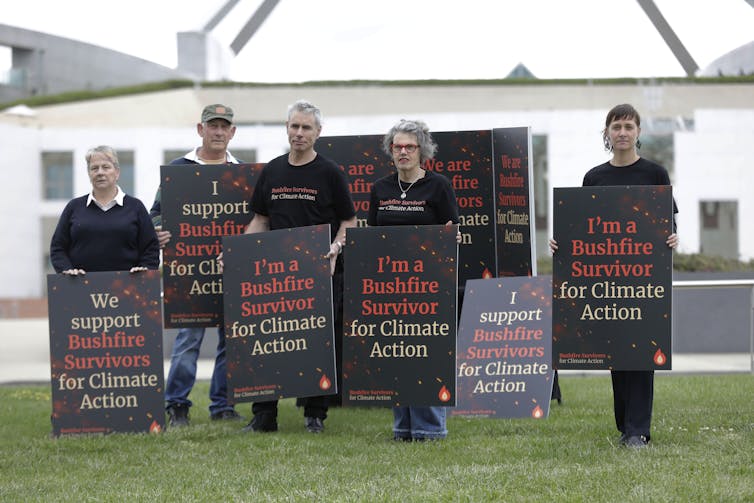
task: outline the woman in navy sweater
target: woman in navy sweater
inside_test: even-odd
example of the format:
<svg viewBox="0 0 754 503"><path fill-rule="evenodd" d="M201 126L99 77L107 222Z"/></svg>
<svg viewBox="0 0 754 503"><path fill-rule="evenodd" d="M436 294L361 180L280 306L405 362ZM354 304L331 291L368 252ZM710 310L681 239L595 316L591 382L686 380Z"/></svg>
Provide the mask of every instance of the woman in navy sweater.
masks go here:
<svg viewBox="0 0 754 503"><path fill-rule="evenodd" d="M159 247L155 230L144 205L140 200L125 194L117 185L120 172L117 155L113 148L108 146L99 146L89 150L86 155L88 173L92 187L92 193L71 200L64 208L51 241L50 254L52 264L56 272L71 275L83 274L87 271L117 271L126 270L133 272L159 268Z"/></svg>

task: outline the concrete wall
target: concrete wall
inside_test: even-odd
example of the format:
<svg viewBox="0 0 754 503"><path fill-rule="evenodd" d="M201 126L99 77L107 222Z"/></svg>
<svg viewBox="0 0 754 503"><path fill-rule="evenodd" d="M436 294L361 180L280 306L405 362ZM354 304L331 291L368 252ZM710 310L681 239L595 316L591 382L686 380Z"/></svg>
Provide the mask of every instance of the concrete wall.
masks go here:
<svg viewBox="0 0 754 503"><path fill-rule="evenodd" d="M112 50L66 38L0 24L0 44L12 48L12 67L24 73L23 93L28 96L54 94L71 91L94 90L182 78L188 78L187 75L155 63ZM8 95L3 93L4 89L0 86L0 101L9 101L18 97L18 89L7 89ZM133 36L141 36L136 31Z"/></svg>

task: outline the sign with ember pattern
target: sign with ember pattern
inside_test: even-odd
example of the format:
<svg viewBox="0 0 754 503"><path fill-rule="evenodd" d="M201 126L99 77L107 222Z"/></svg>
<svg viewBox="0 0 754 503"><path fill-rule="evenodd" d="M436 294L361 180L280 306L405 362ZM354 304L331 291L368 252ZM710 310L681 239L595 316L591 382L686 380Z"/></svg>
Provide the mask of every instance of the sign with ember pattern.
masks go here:
<svg viewBox="0 0 754 503"><path fill-rule="evenodd" d="M551 368L552 307L551 276L473 280L467 282L458 340L457 376L458 405L451 411L452 415L501 418L544 418L548 416L554 373Z"/></svg>
<svg viewBox="0 0 754 503"><path fill-rule="evenodd" d="M455 370L457 279L457 225L438 225L416 226L407 225L348 229L345 256L343 366L343 403L348 405L379 406L451 406L455 404Z"/></svg>
<svg viewBox="0 0 754 503"><path fill-rule="evenodd" d="M48 288L52 405L52 430L54 436L93 433L134 432L160 432L165 427L162 334L159 270L136 272L91 272L81 276L47 275Z"/></svg>
<svg viewBox="0 0 754 503"><path fill-rule="evenodd" d="M497 277L518 276L531 276L536 270L536 261L534 237L535 233L533 203L534 199L532 178L533 174L531 136L529 127L494 128L493 133L494 180L495 196L495 219L497 258Z"/></svg>
<svg viewBox="0 0 754 503"><path fill-rule="evenodd" d="M171 239L163 250L164 322L166 328L199 327L219 326L222 322L223 294L222 276L216 258L222 251L221 242L222 236L242 234L252 218L250 203L256 179L265 164L239 164L205 165L192 164L188 165L167 165L161 167L161 204L163 229L171 232Z"/></svg>
<svg viewBox="0 0 754 503"><path fill-rule="evenodd" d="M459 249L458 278L462 287L468 279L489 278L497 276L529 276L536 267L533 250L533 200L531 184L532 175L530 130L527 126L489 130L432 132L432 136L438 146L434 159L425 161L423 168L444 176L450 181L457 198L462 239ZM338 163L347 176L357 215L358 227L365 227L369 210L371 185L377 180L394 172L391 157L382 150L383 135L361 135L357 136L323 137L318 140L317 150Z"/></svg>
<svg viewBox="0 0 754 503"><path fill-rule="evenodd" d="M324 257L330 249L330 225L318 225L264 232L223 238L225 330L227 354L228 396L230 402L265 401L290 397L304 397L337 393L330 261Z"/></svg>
<svg viewBox="0 0 754 503"><path fill-rule="evenodd" d="M553 366L558 369L671 370L672 251L665 242L672 231L672 190L670 186L598 186L554 189L554 237L559 247L553 258Z"/></svg>

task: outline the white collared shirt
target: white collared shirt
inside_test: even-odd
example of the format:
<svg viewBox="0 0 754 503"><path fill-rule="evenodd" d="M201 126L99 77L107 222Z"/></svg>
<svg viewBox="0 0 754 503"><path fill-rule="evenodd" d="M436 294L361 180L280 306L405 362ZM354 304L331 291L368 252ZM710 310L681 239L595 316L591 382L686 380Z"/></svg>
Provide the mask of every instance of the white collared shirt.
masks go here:
<svg viewBox="0 0 754 503"><path fill-rule="evenodd" d="M198 153L198 149L201 147L197 147L183 156L184 158L195 162L199 164L207 164L203 160L199 158ZM230 152L226 150L226 163L237 164L241 164Z"/></svg>
<svg viewBox="0 0 754 503"><path fill-rule="evenodd" d="M125 194L120 187L116 185L116 195L112 200L105 204L101 204L94 198L93 191L88 195L86 206L89 206L92 202L104 211L107 211L116 205L123 206L123 202Z"/></svg>

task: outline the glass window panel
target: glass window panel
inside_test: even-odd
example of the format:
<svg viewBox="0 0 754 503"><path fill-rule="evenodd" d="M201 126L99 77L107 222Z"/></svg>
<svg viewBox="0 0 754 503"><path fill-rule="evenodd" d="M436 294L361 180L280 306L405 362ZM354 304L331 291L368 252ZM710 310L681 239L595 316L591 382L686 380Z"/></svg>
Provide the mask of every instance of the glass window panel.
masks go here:
<svg viewBox="0 0 754 503"><path fill-rule="evenodd" d="M42 152L43 186L43 198L46 200L70 200L73 196L73 152Z"/></svg>

